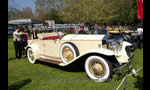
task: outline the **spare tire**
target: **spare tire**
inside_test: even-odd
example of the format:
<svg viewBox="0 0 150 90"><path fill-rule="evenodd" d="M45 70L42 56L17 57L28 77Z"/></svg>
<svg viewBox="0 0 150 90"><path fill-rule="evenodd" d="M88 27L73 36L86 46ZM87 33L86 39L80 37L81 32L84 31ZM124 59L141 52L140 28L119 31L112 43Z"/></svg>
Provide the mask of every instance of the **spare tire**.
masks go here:
<svg viewBox="0 0 150 90"><path fill-rule="evenodd" d="M63 62L63 63L67 64L76 58L79 54L79 52L77 48L73 43L67 42L68 43L64 43L60 48L60 51L59 51L61 59Z"/></svg>

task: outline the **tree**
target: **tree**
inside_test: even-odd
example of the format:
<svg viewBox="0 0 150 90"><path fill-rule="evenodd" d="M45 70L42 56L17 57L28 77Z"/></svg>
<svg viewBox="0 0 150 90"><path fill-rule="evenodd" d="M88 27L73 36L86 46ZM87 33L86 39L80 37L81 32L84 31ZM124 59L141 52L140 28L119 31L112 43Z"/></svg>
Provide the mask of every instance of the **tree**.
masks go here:
<svg viewBox="0 0 150 90"><path fill-rule="evenodd" d="M67 17L68 19L69 15L72 20L70 21L74 21L76 23L81 23L94 22L102 20L105 16L103 12L104 7L103 9L103 7L107 5L104 5L104 0L73 0L75 2L71 3L73 1L71 0L70 2L68 1L66 1L67 5L64 9L65 14L64 14L65 16L63 17Z"/></svg>
<svg viewBox="0 0 150 90"><path fill-rule="evenodd" d="M27 19L32 18L33 17L32 8L30 7L26 7L22 9L21 13L21 17Z"/></svg>
<svg viewBox="0 0 150 90"><path fill-rule="evenodd" d="M58 15L61 10L62 12L63 8L62 9L63 3L62 5L61 0L35 0L36 12L37 13L39 18L42 19L42 17L45 17L45 19L57 19L56 22L57 20L58 22L58 18L55 17L58 17L60 18L61 15Z"/></svg>
<svg viewBox="0 0 150 90"><path fill-rule="evenodd" d="M60 23L60 24L64 23L61 15L53 8L49 11L49 12L45 14L45 19L48 20L55 20L56 23Z"/></svg>
<svg viewBox="0 0 150 90"><path fill-rule="evenodd" d="M19 9L13 8L8 8L8 21L11 20L15 19L19 19L21 16L20 15L21 11L17 10Z"/></svg>
<svg viewBox="0 0 150 90"><path fill-rule="evenodd" d="M136 22L137 6L137 0L35 0L36 8L37 11L39 16L41 15L43 16L47 19L52 19L60 23L60 22L69 23L91 23L93 24L97 22L99 24L108 24L106 25L118 24L118 25L126 23L127 24Z"/></svg>

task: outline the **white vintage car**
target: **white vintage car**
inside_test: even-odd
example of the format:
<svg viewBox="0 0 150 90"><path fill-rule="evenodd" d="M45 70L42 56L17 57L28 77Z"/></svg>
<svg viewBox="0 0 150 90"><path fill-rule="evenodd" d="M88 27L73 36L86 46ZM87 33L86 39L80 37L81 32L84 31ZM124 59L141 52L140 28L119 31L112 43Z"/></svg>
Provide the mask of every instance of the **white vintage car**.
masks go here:
<svg viewBox="0 0 150 90"><path fill-rule="evenodd" d="M132 45L131 44L118 37L114 37L108 34L104 35L81 34L70 34L63 36L65 35L61 32L51 32L53 33L48 33L38 34L38 39L30 40L28 42L28 46L26 47L27 57L30 63L32 63L32 64L36 62L36 60L39 60L56 64L62 66L66 66L72 63L77 60L84 60L85 62L84 66L87 74L91 79L98 82L102 82L107 81L112 74L112 69L117 68L124 65L128 64L130 61L130 57L127 51L127 47L129 47ZM80 59L83 57L85 57L84 59Z"/></svg>

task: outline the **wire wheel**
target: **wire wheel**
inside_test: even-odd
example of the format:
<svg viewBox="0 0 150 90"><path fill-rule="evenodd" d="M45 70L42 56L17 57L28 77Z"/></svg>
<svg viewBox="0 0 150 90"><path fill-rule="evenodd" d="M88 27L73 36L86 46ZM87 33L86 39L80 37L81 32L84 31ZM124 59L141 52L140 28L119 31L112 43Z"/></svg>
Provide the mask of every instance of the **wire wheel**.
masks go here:
<svg viewBox="0 0 150 90"><path fill-rule="evenodd" d="M106 72L106 71L105 67L103 63L95 59L95 60L90 61L89 65L89 69L92 74L96 77L99 78L104 76Z"/></svg>
<svg viewBox="0 0 150 90"><path fill-rule="evenodd" d="M74 56L73 51L70 49L72 48L70 48L66 46L65 48L64 46L62 53L64 58L67 62L71 62L69 61L73 60Z"/></svg>
<svg viewBox="0 0 150 90"><path fill-rule="evenodd" d="M34 56L32 50L29 50L29 58L33 61L34 60Z"/></svg>
<svg viewBox="0 0 150 90"><path fill-rule="evenodd" d="M112 64L107 60L99 56L89 56L86 61L85 64L85 70L87 74L89 77L90 78L95 81L98 82L102 82L107 81L110 76L111 76L112 72Z"/></svg>
<svg viewBox="0 0 150 90"><path fill-rule="evenodd" d="M67 64L74 60L75 60L75 59L79 54L77 47L73 44L68 42L69 43L66 43L62 44L60 48L60 53L59 51L61 59L63 62L63 63Z"/></svg>
<svg viewBox="0 0 150 90"><path fill-rule="evenodd" d="M27 51L27 57L30 63L33 63L31 64L35 63L35 58L34 53L32 49L33 48L28 48Z"/></svg>

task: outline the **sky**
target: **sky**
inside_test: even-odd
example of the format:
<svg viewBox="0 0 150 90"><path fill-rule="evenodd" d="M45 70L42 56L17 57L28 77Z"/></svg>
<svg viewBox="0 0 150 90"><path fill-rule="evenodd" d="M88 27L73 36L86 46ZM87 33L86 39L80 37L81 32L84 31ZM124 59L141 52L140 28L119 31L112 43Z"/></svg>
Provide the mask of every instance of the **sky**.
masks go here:
<svg viewBox="0 0 150 90"><path fill-rule="evenodd" d="M18 8L16 9L21 10L23 9L21 8L30 7L31 7L33 12L35 11L35 6L34 1L36 0L8 0L8 7Z"/></svg>

